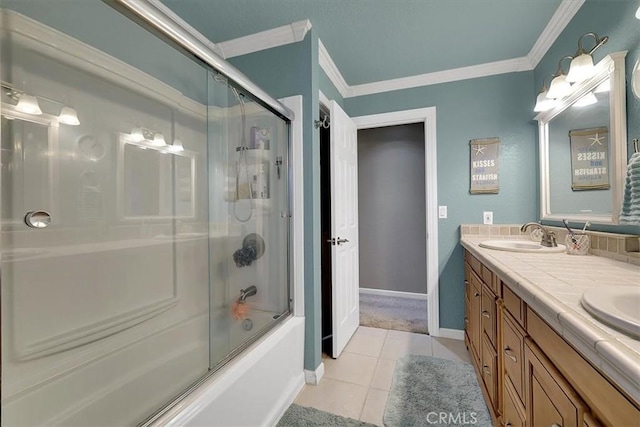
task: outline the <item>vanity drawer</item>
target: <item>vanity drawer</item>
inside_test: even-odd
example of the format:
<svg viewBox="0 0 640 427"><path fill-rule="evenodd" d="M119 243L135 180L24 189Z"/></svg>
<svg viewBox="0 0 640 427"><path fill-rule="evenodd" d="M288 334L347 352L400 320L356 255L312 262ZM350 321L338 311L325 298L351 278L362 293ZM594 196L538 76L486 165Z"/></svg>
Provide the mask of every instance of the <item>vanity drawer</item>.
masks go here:
<svg viewBox="0 0 640 427"><path fill-rule="evenodd" d="M509 379L504 380L504 386L503 415L502 413L503 425L506 427L521 427L525 426L525 410L522 404L518 398L514 388Z"/></svg>
<svg viewBox="0 0 640 427"><path fill-rule="evenodd" d="M496 346L496 298L487 285L483 285L482 293L481 312L482 329L494 347Z"/></svg>
<svg viewBox="0 0 640 427"><path fill-rule="evenodd" d="M524 339L525 333L517 324L508 313L503 310L501 318L501 326L502 348L498 351L501 351L503 370L505 374L511 381L517 394L521 401L524 401L523 384L523 365Z"/></svg>
<svg viewBox="0 0 640 427"><path fill-rule="evenodd" d="M481 375L489 396L491 402L491 406L495 407L496 403L498 381L497 380L497 355L492 345L488 341L486 336L484 335L482 345L482 354Z"/></svg>
<svg viewBox="0 0 640 427"><path fill-rule="evenodd" d="M469 252L465 250L465 260L471 267L476 274L480 277L482 277L482 265L480 261L476 258Z"/></svg>
<svg viewBox="0 0 640 427"><path fill-rule="evenodd" d="M525 323L525 309L523 301L512 291L502 282L502 289L504 305L509 312L517 322L520 326L524 327Z"/></svg>

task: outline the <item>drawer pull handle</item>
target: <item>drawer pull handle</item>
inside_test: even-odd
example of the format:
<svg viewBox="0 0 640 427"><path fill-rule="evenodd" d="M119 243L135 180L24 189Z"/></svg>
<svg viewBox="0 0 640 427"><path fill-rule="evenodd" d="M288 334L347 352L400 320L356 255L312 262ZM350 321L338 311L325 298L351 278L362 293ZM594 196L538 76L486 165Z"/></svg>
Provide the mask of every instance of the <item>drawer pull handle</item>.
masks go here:
<svg viewBox="0 0 640 427"><path fill-rule="evenodd" d="M469 284L468 280L464 280L464 282L465 286Z"/></svg>
<svg viewBox="0 0 640 427"><path fill-rule="evenodd" d="M507 347L504 350L504 354L508 357L514 362L517 362L517 358L513 355L513 351Z"/></svg>
<svg viewBox="0 0 640 427"><path fill-rule="evenodd" d="M512 424L509 422L508 421L505 425L505 427L512 427Z"/></svg>
<svg viewBox="0 0 640 427"><path fill-rule="evenodd" d="M474 293L474 297L476 297L476 298L480 296L480 293L476 292Z"/></svg>
<svg viewBox="0 0 640 427"><path fill-rule="evenodd" d="M468 324L469 322L469 320L466 316L464 319L465 324Z"/></svg>
<svg viewBox="0 0 640 427"><path fill-rule="evenodd" d="M484 310L483 312L482 310L482 316L488 318L490 318L491 317L488 311Z"/></svg>
<svg viewBox="0 0 640 427"><path fill-rule="evenodd" d="M562 427L562 426L556 423L554 423L550 426L553 427Z"/></svg>
<svg viewBox="0 0 640 427"><path fill-rule="evenodd" d="M488 365L484 364L482 370L483 368L483 372L488 375L491 376L491 372L488 367Z"/></svg>

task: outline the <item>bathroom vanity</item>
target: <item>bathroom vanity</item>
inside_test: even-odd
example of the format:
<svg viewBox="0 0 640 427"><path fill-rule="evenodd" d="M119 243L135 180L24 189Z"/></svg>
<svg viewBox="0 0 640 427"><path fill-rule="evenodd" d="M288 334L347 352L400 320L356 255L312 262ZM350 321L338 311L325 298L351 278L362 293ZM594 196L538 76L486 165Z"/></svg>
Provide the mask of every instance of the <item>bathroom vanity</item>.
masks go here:
<svg viewBox="0 0 640 427"><path fill-rule="evenodd" d="M597 256L574 256L558 253L537 254L509 252L483 248L479 244L484 239L479 236L468 237L463 234L461 241L465 254L465 341L495 425L512 426L640 426L640 342L595 320L580 305L580 296L586 289L614 284L637 285L640 267Z"/></svg>

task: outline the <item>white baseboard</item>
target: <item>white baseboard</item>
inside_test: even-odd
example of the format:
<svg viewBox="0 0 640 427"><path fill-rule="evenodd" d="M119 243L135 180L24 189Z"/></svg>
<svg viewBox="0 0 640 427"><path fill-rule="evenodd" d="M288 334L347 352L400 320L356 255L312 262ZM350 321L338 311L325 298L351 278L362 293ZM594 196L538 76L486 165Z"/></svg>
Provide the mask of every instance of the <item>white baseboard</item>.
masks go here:
<svg viewBox="0 0 640 427"><path fill-rule="evenodd" d="M407 298L418 299L423 300L427 300L427 294L398 291L384 290L368 288L363 288L359 288L360 293L364 294L368 294L385 296L389 296Z"/></svg>
<svg viewBox="0 0 640 427"><path fill-rule="evenodd" d="M439 337L459 340L464 340L464 330L449 329L445 328L440 328L439 331Z"/></svg>
<svg viewBox="0 0 640 427"><path fill-rule="evenodd" d="M306 384L314 385L318 385L321 379L324 375L325 370L323 361L318 366L315 370L304 370L305 376L305 380Z"/></svg>

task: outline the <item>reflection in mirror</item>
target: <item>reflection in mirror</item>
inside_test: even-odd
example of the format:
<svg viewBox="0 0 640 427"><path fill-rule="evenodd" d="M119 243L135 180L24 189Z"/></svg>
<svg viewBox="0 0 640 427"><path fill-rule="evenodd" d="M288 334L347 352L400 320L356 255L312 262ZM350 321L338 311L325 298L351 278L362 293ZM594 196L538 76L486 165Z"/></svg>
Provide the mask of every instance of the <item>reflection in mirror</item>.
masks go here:
<svg viewBox="0 0 640 427"><path fill-rule="evenodd" d="M606 56L596 66L596 72L590 79L572 86L570 95L558 102L556 107L535 117L539 124L540 174L541 183L540 202L542 220L560 220L564 218L575 221L598 223L618 223L627 160L626 145L626 123L624 61L627 52L620 52Z"/></svg>
<svg viewBox="0 0 640 427"><path fill-rule="evenodd" d="M118 198L120 205L120 211L124 218L167 218L171 217L186 218L193 218L195 210L194 196L195 188L195 161L194 154L188 151L170 152L166 149L157 149L142 142L132 141L128 135L120 135L120 160L118 164L119 176Z"/></svg>
<svg viewBox="0 0 640 427"><path fill-rule="evenodd" d="M552 212L564 214L577 213L588 215L612 215L610 177L610 159L608 147L609 107L609 90L602 90L590 92L552 120L549 124L549 168L550 208ZM588 96L596 101L587 105L578 104ZM610 84L608 79L600 85L605 88ZM578 146L571 147L572 138L575 146L578 141L583 142Z"/></svg>

